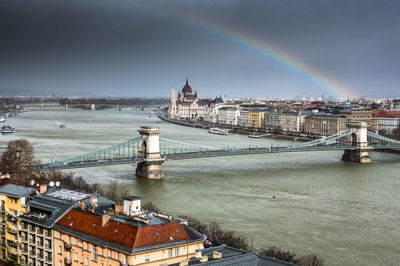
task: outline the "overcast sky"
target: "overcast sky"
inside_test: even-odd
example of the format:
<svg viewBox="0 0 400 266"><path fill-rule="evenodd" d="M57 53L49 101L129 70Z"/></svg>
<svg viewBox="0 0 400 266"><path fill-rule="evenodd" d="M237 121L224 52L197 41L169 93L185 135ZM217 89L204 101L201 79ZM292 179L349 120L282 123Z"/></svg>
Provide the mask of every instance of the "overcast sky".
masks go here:
<svg viewBox="0 0 400 266"><path fill-rule="evenodd" d="M188 74L191 87L202 97L209 97L221 94L232 97L281 97L333 95L331 88L321 86L277 61L221 35L217 30L203 26L214 25L271 45L297 58L310 67L314 68L359 96L382 97L400 97L400 1L351 0L335 1L266 0L260 1L242 0L201 0L142 1L124 0L12 0L8 1L0 0L0 88L24 88L27 82L32 90L52 94L108 96L168 96L172 87L181 90Z"/></svg>

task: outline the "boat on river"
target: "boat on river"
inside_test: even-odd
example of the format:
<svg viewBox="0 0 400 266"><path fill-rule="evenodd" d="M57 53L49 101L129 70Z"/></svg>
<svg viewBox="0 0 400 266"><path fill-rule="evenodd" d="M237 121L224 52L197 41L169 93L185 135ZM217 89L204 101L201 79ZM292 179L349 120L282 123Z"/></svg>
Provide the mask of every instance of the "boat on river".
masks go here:
<svg viewBox="0 0 400 266"><path fill-rule="evenodd" d="M15 130L16 129L8 125L3 125L5 126L2 126L0 130L2 134L9 134L14 132Z"/></svg>
<svg viewBox="0 0 400 266"><path fill-rule="evenodd" d="M257 138L257 139L261 137L261 135L260 135L251 134L247 136L250 138Z"/></svg>
<svg viewBox="0 0 400 266"><path fill-rule="evenodd" d="M226 130L218 128L210 128L208 132L212 134L224 135L228 135L229 134L228 130Z"/></svg>

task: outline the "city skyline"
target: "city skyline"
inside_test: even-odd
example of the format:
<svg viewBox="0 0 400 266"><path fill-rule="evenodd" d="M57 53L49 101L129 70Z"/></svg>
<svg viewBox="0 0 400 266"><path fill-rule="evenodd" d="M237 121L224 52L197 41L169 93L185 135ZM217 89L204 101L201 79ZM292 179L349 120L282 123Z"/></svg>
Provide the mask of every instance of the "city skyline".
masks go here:
<svg viewBox="0 0 400 266"><path fill-rule="evenodd" d="M297 3L286 1L269 1L261 3L254 1L204 1L200 3L193 1L134 1L82 1L78 2L41 0L34 3L5 1L1 2L0 19L2 41L0 45L0 68L4 75L0 84L1 89L25 89L29 83L29 90L43 94L105 96L159 96L168 97L171 87L180 90L188 74L192 89L199 91L202 98L223 94L228 97L257 97L280 98L331 96L336 98L357 97L398 97L400 58L396 48L400 41L397 31L400 21L396 14L399 3L386 1L377 5L372 1L335 1L327 3L308 1Z"/></svg>

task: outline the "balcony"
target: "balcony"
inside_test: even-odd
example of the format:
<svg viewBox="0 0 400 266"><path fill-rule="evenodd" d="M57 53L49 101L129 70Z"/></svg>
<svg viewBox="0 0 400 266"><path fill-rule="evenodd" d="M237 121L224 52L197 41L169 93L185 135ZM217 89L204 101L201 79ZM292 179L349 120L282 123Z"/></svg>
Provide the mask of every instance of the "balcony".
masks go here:
<svg viewBox="0 0 400 266"><path fill-rule="evenodd" d="M37 228L37 234L39 235L43 235L44 231L43 228Z"/></svg>
<svg viewBox="0 0 400 266"><path fill-rule="evenodd" d="M29 253L30 256L36 256L36 254L35 250L30 250Z"/></svg>
<svg viewBox="0 0 400 266"><path fill-rule="evenodd" d="M65 250L70 251L72 246L71 243L64 242L64 248Z"/></svg>
<svg viewBox="0 0 400 266"><path fill-rule="evenodd" d="M52 261L52 260L51 256L45 256L45 260L46 262L51 263Z"/></svg>
<svg viewBox="0 0 400 266"><path fill-rule="evenodd" d="M23 242L27 242L27 240L28 240L26 236L22 235L21 234L21 239Z"/></svg>
<svg viewBox="0 0 400 266"><path fill-rule="evenodd" d="M16 247L18 246L17 242L12 240L7 240L7 243L9 246Z"/></svg>
<svg viewBox="0 0 400 266"><path fill-rule="evenodd" d="M37 241L37 246L39 247L43 247L43 241Z"/></svg>
<svg viewBox="0 0 400 266"><path fill-rule="evenodd" d="M44 254L42 253L37 253L37 258L39 259L43 259L44 258Z"/></svg>
<svg viewBox="0 0 400 266"><path fill-rule="evenodd" d="M28 249L27 246L23 246L23 248L21 245L21 249L22 253L26 253L27 254L28 253Z"/></svg>
<svg viewBox="0 0 400 266"><path fill-rule="evenodd" d="M8 233L13 234L18 234L18 230L13 228L8 227L7 229Z"/></svg>
<svg viewBox="0 0 400 266"><path fill-rule="evenodd" d="M52 237L52 232L50 231L46 231L45 234L46 237Z"/></svg>
<svg viewBox="0 0 400 266"><path fill-rule="evenodd" d="M71 265L72 263L72 259L66 258L64 258L64 264L67 265Z"/></svg>
<svg viewBox="0 0 400 266"><path fill-rule="evenodd" d="M50 250L52 250L52 245L48 243L45 244L45 249Z"/></svg>

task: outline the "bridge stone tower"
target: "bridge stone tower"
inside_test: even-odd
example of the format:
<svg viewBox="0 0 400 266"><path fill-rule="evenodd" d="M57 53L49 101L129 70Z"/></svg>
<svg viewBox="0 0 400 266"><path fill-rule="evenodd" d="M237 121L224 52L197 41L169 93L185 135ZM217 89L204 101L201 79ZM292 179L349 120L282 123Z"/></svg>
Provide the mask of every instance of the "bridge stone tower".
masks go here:
<svg viewBox="0 0 400 266"><path fill-rule="evenodd" d="M355 131L353 134L349 135L347 140L349 145L354 147L354 149L345 150L342 157L342 161L356 162L361 163L370 163L371 159L368 152L372 148L368 145L367 132L367 126L366 122L356 121L350 121L346 124L348 129Z"/></svg>
<svg viewBox="0 0 400 266"><path fill-rule="evenodd" d="M165 158L161 157L160 150L159 136L160 132L158 128L155 128L142 126L139 131L141 138L139 146L139 156L145 160L142 162L138 163L136 170L136 176L152 179L162 179L164 176L162 170L161 164L165 161Z"/></svg>

